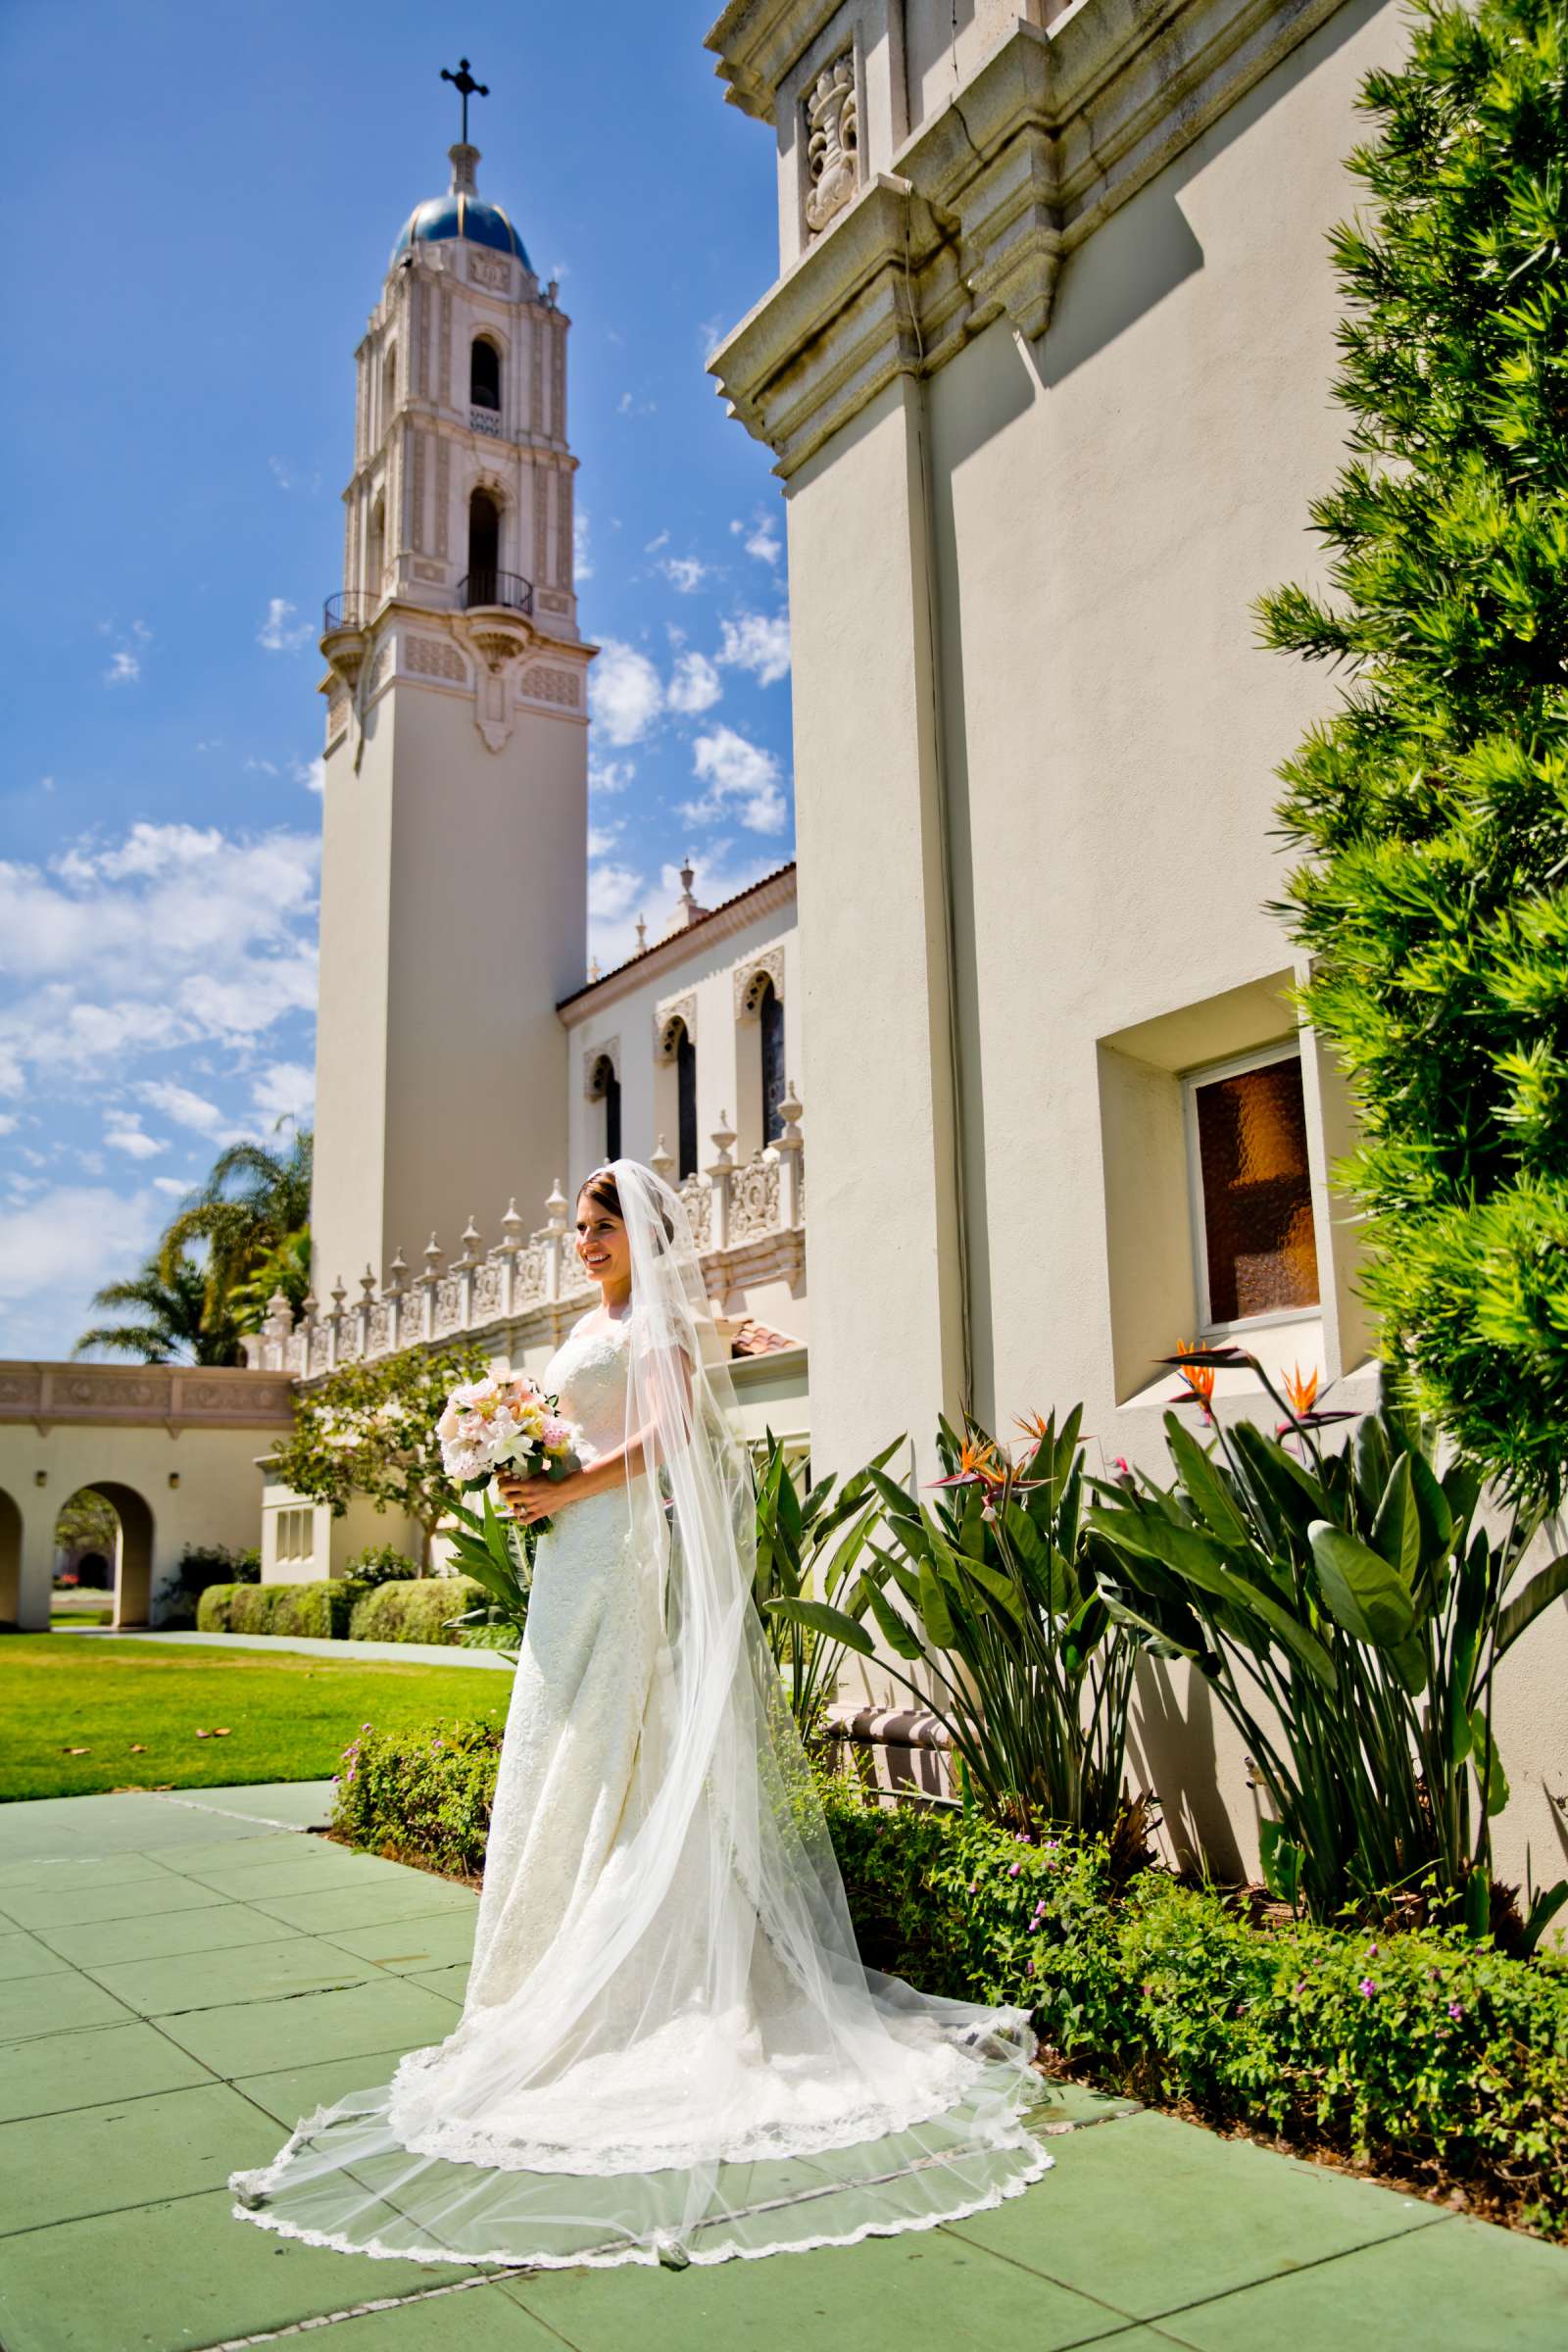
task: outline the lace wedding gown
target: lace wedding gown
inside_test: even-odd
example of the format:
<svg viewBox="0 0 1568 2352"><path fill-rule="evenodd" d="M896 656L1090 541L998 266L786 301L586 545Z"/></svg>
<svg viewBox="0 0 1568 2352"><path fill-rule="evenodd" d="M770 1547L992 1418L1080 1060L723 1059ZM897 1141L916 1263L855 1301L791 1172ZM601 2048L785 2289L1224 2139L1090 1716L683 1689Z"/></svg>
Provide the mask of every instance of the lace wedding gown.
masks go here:
<svg viewBox="0 0 1568 2352"><path fill-rule="evenodd" d="M721 2261L927 2227L1016 2193L1051 2162L1020 2112L1040 2088L1026 2014L924 1996L861 1967L821 1816L747 1589L702 1570L710 1494L687 1488L683 1458L710 1437L720 1460L733 1442L707 1417L712 1377L679 1305L658 1304L652 1280L625 1320L589 1319L570 1334L542 1378L599 1452L661 1418L647 1395L671 1362L685 1373L681 1439L649 1449L666 1473L572 1503L541 1538L495 1795L470 1977L462 2020L446 2041L402 2059L391 2082L309 2117L269 2169L233 2178L239 2217L313 2243L387 2256L539 2265ZM742 1539L751 1509L749 1489L733 1514Z"/></svg>

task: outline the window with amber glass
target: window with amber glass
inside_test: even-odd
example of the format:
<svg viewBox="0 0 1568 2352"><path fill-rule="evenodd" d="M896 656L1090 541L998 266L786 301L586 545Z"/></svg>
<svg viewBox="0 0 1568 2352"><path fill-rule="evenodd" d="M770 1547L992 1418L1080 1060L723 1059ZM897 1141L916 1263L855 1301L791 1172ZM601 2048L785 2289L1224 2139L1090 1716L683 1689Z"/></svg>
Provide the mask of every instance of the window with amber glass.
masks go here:
<svg viewBox="0 0 1568 2352"><path fill-rule="evenodd" d="M1188 1080L1200 1270L1207 1327L1225 1326L1253 1317L1304 1311L1319 1304L1319 1288L1300 1063L1296 1051L1214 1067Z"/></svg>

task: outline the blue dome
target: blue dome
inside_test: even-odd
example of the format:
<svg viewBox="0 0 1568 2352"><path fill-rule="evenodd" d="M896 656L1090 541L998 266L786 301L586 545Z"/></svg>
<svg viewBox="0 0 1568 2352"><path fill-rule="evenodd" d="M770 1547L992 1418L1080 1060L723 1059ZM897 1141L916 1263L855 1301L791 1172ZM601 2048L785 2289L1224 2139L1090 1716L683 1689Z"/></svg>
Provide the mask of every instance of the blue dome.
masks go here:
<svg viewBox="0 0 1568 2352"><path fill-rule="evenodd" d="M531 266L524 246L503 210L475 196L456 191L428 200L416 207L402 230L390 258L393 263L416 241L443 241L459 238L505 253L514 254L528 270Z"/></svg>

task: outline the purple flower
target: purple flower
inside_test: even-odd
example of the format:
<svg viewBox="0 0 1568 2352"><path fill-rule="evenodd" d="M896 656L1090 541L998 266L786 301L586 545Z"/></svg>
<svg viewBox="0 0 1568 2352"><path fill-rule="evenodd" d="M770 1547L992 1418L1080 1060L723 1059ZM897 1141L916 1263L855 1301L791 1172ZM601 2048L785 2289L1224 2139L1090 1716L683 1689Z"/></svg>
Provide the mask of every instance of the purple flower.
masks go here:
<svg viewBox="0 0 1568 2352"><path fill-rule="evenodd" d="M1028 1923L1027 1932L1032 1935L1038 1932L1041 1922L1038 1914Z"/></svg>
<svg viewBox="0 0 1568 2352"><path fill-rule="evenodd" d="M1374 1942L1368 1946L1368 1956L1374 1958L1379 1956L1379 1946Z"/></svg>
<svg viewBox="0 0 1568 2352"><path fill-rule="evenodd" d="M371 1724L368 1722L361 1725L362 1732L369 1732L374 1728Z"/></svg>
<svg viewBox="0 0 1568 2352"><path fill-rule="evenodd" d="M1462 2004L1456 2000L1451 2000L1448 2004L1447 2013L1450 2019L1457 2021L1463 2017L1464 2013Z"/></svg>
<svg viewBox="0 0 1568 2352"><path fill-rule="evenodd" d="M975 1879L968 1883L968 1891L972 1896L977 1890L978 1883Z"/></svg>
<svg viewBox="0 0 1568 2352"><path fill-rule="evenodd" d="M1377 1989L1375 1981L1366 1976L1359 1983L1358 1989L1364 1997L1370 1997Z"/></svg>
<svg viewBox="0 0 1568 2352"><path fill-rule="evenodd" d="M1034 1973L1036 1964L1032 1956L1026 1963L1026 1973Z"/></svg>
<svg viewBox="0 0 1568 2352"><path fill-rule="evenodd" d="M1297 1982L1294 1987L1294 1994L1298 1996L1306 1989L1306 1979L1301 1979Z"/></svg>
<svg viewBox="0 0 1568 2352"><path fill-rule="evenodd" d="M1009 1866L1007 1875L1011 1878L1016 1878L1021 1873L1021 1863L1015 1862Z"/></svg>

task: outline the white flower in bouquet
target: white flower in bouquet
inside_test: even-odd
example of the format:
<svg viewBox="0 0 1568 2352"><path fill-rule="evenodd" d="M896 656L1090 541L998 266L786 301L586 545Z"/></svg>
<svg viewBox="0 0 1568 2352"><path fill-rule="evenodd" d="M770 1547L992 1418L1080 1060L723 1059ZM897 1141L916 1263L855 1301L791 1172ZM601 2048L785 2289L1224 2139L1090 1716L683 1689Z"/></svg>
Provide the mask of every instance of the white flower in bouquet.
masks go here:
<svg viewBox="0 0 1568 2352"><path fill-rule="evenodd" d="M580 1466L586 1446L580 1432L557 1410L558 1398L545 1395L527 1375L491 1375L456 1386L435 1425L447 1475L468 1490L484 1485L503 1468L522 1478L544 1476L559 1482Z"/></svg>

